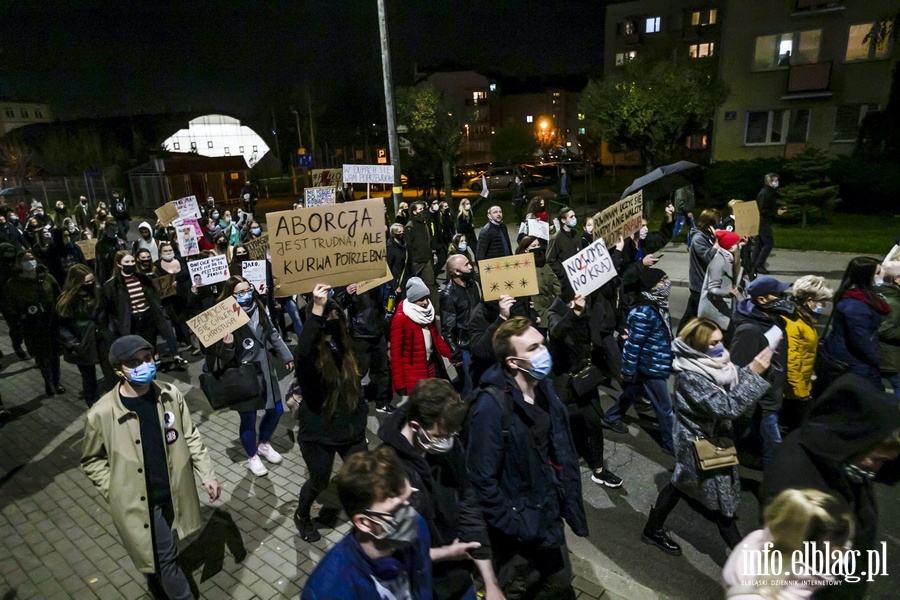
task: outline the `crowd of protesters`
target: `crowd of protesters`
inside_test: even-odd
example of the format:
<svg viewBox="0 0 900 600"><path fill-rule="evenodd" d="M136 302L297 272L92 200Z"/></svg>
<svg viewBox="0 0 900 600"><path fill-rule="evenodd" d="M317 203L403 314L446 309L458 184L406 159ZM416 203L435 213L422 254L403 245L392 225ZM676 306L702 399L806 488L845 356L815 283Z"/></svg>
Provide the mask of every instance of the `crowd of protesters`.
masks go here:
<svg viewBox="0 0 900 600"><path fill-rule="evenodd" d="M487 598L575 598L564 524L577 536L589 535L579 462L584 458L592 484L619 489L628 472L613 473L604 462L604 435L628 436L628 410L655 414L660 449L674 458L674 471L652 503L645 526L634 537L673 556L683 549L663 525L680 499L716 527L729 550L773 544L786 550L825 541L841 551L874 549L878 531L874 482L900 480L900 262L853 258L835 291L814 272L789 283L767 276L766 260L774 243L770 219L777 214L777 175L768 174L760 198L760 239L742 238L733 231L734 217L705 208L695 221L693 190L679 189L654 232L646 217L632 237L605 240L617 275L587 297L574 293L562 263L598 239L599 215L580 221L567 205L549 215L545 198L527 199L517 186L516 205L522 220L541 219L554 233L545 241L523 226L512 240L500 204L485 205L486 225L475 228L472 202L462 199L455 214L447 200L403 202L393 222L385 223L390 281L370 290L319 283L309 295L273 297L270 272L263 292L243 276L244 244L262 235L250 193L236 210L221 208L211 196L201 205L199 255L182 257L173 227L143 220L130 240L131 208L120 193L93 208L83 196L73 210L58 201L48 216L40 202L5 208L0 216L0 304L15 355L40 367L47 395L63 395L60 358L77 367L87 411L82 467L106 500L124 546L157 597L190 598L188 580L178 565L174 532L183 537L201 527L195 472L213 502L221 493L211 460L179 389L156 376L200 358L204 374L250 366L249 394L230 405L251 476L262 477L283 458L270 443L287 405L296 418L298 447L310 475L301 485L293 521L303 541L316 543L337 518L313 517L313 503L330 484L336 455L344 462L333 482L352 530L320 561L302 593L302 598L474 598L478 589ZM477 261L525 253L533 256L539 277L538 295L483 301ZM689 302L677 324L668 311L671 283L657 256L681 227L689 230ZM221 301L234 298L250 321L207 348L194 338L187 321ZM737 458L763 470L764 528L744 536L735 517L742 496ZM734 553L725 568L723 583L730 597L775 598L778 590L737 577ZM189 277L190 260L225 255L231 276L219 284L200 285ZM863 597L866 579L818 591L817 597ZM811 577L790 589L798 597L810 597L822 580ZM370 407L379 420L378 440L366 438ZM174 293L161 294L159 278L174 275ZM95 240L90 261L76 242ZM566 177L562 201L572 192Z"/></svg>

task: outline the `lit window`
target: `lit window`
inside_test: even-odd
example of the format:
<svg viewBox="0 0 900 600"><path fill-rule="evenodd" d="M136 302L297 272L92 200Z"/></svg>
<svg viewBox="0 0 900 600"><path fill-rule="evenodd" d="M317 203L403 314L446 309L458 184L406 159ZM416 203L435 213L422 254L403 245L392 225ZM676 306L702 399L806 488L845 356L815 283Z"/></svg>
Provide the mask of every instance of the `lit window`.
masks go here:
<svg viewBox="0 0 900 600"><path fill-rule="evenodd" d="M496 91L496 85L495 83L491 83L489 86L489 91L494 92Z"/></svg>
<svg viewBox="0 0 900 600"><path fill-rule="evenodd" d="M622 53L617 53L615 59L615 66L621 66L628 62L630 62L634 60L636 56L636 51L630 51Z"/></svg>
<svg viewBox="0 0 900 600"><path fill-rule="evenodd" d="M29 113L28 109L25 108L21 108L20 111L20 116L23 118L29 118Z"/></svg>
<svg viewBox="0 0 900 600"><path fill-rule="evenodd" d="M717 9L705 9L698 11L693 11L691 14L691 24L695 26L702 26L713 25L716 23Z"/></svg>
<svg viewBox="0 0 900 600"><path fill-rule="evenodd" d="M711 43L704 43L691 45L689 48L689 54L691 58L700 58L709 57L714 54L714 43L710 42Z"/></svg>
<svg viewBox="0 0 900 600"><path fill-rule="evenodd" d="M14 118L15 114L14 109L7 107L5 110L6 117L9 118Z"/></svg>
<svg viewBox="0 0 900 600"><path fill-rule="evenodd" d="M173 149L177 151L178 150L180 150L180 143L178 142L173 142Z"/></svg>
<svg viewBox="0 0 900 600"><path fill-rule="evenodd" d="M871 39L870 34L878 23L874 22L850 25L845 58L847 62L889 58L892 35L879 36L876 42ZM893 29L892 22L886 22L881 25L889 32Z"/></svg>
<svg viewBox="0 0 900 600"><path fill-rule="evenodd" d="M486 97L486 93L482 91L477 91L473 92L473 99L478 100L485 99Z"/></svg>
<svg viewBox="0 0 900 600"><path fill-rule="evenodd" d="M814 63L818 61L822 29L812 30L761 36L756 37L753 67L755 71L774 69L791 65Z"/></svg>
<svg viewBox="0 0 900 600"><path fill-rule="evenodd" d="M35 118L41 119L44 118L44 115L42 110L40 109L35 109Z"/></svg>
<svg viewBox="0 0 900 600"><path fill-rule="evenodd" d="M686 137L685 144L688 149L699 150L706 149L708 144L708 138L706 134L694 134Z"/></svg>
<svg viewBox="0 0 900 600"><path fill-rule="evenodd" d="M526 123L533 123L533 115L527 115L526 118Z"/></svg>
<svg viewBox="0 0 900 600"><path fill-rule="evenodd" d="M561 93L559 92L553 92L552 95L554 97L560 97Z"/></svg>
<svg viewBox="0 0 900 600"><path fill-rule="evenodd" d="M566 145L567 147L571 147L572 146L572 142L568 141L567 140Z"/></svg>
<svg viewBox="0 0 900 600"><path fill-rule="evenodd" d="M623 22L618 23L617 28L618 34L626 36L637 34L639 29L637 20L630 19Z"/></svg>
<svg viewBox="0 0 900 600"><path fill-rule="evenodd" d="M645 33L655 33L660 31L660 24L661 20L660 17L652 17L646 19L645 24Z"/></svg>
<svg viewBox="0 0 900 600"><path fill-rule="evenodd" d="M252 152L257 152L258 150L257 146L256 145L252 146Z"/></svg>
<svg viewBox="0 0 900 600"><path fill-rule="evenodd" d="M585 115L582 113L578 113L577 116L577 120L581 121L585 120Z"/></svg>
<svg viewBox="0 0 900 600"><path fill-rule="evenodd" d="M207 143L207 147L209 148L213 148L213 141L208 141Z"/></svg>
<svg viewBox="0 0 900 600"><path fill-rule="evenodd" d="M866 115L870 111L877 110L877 105L873 104L850 104L837 107L832 142L855 142L857 138L860 127Z"/></svg>
<svg viewBox="0 0 900 600"><path fill-rule="evenodd" d="M580 135L584 135L587 128L581 127L579 128L578 129L578 134Z"/></svg>
<svg viewBox="0 0 900 600"><path fill-rule="evenodd" d="M749 112L747 114L744 143L748 145L779 145L787 143L801 143L806 142L810 117L810 109L797 109L793 110L780 110Z"/></svg>

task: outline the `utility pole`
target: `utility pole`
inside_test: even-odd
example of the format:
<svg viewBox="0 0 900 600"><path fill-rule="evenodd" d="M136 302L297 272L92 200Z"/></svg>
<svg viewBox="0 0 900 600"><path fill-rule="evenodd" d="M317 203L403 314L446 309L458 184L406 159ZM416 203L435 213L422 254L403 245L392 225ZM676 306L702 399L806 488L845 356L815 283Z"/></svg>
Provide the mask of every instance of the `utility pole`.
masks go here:
<svg viewBox="0 0 900 600"><path fill-rule="evenodd" d="M399 205L402 199L402 188L400 184L400 167L398 134L396 128L392 78L389 43L387 23L386 19L385 0L377 0L384 84L386 111L390 159L394 169L393 198L395 215L399 210Z"/></svg>
<svg viewBox="0 0 900 600"><path fill-rule="evenodd" d="M303 149L302 135L300 127L299 114L292 106L290 109L295 116L296 125L298 137L298 151Z"/></svg>
<svg viewBox="0 0 900 600"><path fill-rule="evenodd" d="M313 117L311 101L310 90L308 80L306 83L306 92L309 115L310 131L310 136L311 152L313 156L313 161L315 161L316 151L314 131L313 121Z"/></svg>

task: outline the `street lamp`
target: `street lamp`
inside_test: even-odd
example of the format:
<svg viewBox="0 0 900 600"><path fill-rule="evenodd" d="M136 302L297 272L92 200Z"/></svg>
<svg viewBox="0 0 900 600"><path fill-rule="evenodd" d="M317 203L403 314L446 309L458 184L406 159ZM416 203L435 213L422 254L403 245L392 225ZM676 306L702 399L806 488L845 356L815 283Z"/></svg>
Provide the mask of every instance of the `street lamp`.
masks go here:
<svg viewBox="0 0 900 600"><path fill-rule="evenodd" d="M295 116L298 137L298 141L299 145L298 148L298 152L304 149L302 141L302 135L300 127L299 118L299 114L296 110L291 107L290 110Z"/></svg>

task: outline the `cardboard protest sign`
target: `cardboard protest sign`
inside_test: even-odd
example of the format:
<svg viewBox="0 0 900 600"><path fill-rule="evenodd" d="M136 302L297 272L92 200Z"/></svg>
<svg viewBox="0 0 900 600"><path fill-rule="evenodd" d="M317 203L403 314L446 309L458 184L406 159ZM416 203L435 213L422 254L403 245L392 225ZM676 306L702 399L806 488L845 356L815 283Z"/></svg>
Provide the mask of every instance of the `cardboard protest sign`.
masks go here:
<svg viewBox="0 0 900 600"><path fill-rule="evenodd" d="M343 181L350 183L387 184L392 185L394 181L394 165L373 165L343 164Z"/></svg>
<svg viewBox="0 0 900 600"><path fill-rule="evenodd" d="M174 274L163 274L153 279L154 286L159 295L160 299L164 299L173 296L177 293L176 282L176 278Z"/></svg>
<svg viewBox="0 0 900 600"><path fill-rule="evenodd" d="M234 332L249 321L249 317L233 298L227 298L191 319L187 323L192 332L196 334L200 342L204 347L208 347L222 339L226 334Z"/></svg>
<svg viewBox="0 0 900 600"><path fill-rule="evenodd" d="M273 280L279 297L310 292L318 282L338 287L367 279L381 277L385 273L386 243L384 225L384 201L379 199L268 213L267 218L271 255Z"/></svg>
<svg viewBox="0 0 900 600"><path fill-rule="evenodd" d="M342 169L313 169L311 172L312 185L317 187L322 186L326 186L343 187L343 173Z"/></svg>
<svg viewBox="0 0 900 600"><path fill-rule="evenodd" d="M268 290L266 279L266 260L260 260L242 261L242 275L256 290L260 294L266 294Z"/></svg>
<svg viewBox="0 0 900 600"><path fill-rule="evenodd" d="M336 188L331 186L323 187L309 187L304 189L304 203L306 208L317 206L332 204L336 204Z"/></svg>
<svg viewBox="0 0 900 600"><path fill-rule="evenodd" d="M76 242L77 246L81 249L84 255L85 260L95 260L96 245L97 241L93 239L88 239Z"/></svg>
<svg viewBox="0 0 900 600"><path fill-rule="evenodd" d="M393 276L390 270L389 266L385 265L386 269L386 274L382 277L368 280L356 283L357 289L357 296L383 284L393 280Z"/></svg>
<svg viewBox="0 0 900 600"><path fill-rule="evenodd" d="M622 228L622 237L626 238L630 237L642 228L643 212L643 192L640 190L633 194L617 202L619 218ZM615 244L617 240L615 240L611 243Z"/></svg>
<svg viewBox="0 0 900 600"><path fill-rule="evenodd" d="M484 260L478 262L484 301L499 299L502 294L516 297L536 295L539 291L537 272L531 252L523 254Z"/></svg>
<svg viewBox="0 0 900 600"><path fill-rule="evenodd" d="M154 210L158 219L162 224L167 225L180 218L177 208L170 202L169 202Z"/></svg>
<svg viewBox="0 0 900 600"><path fill-rule="evenodd" d="M253 260L265 260L269 247L268 234L263 234L259 237L251 240L243 244L243 247L248 251L248 256Z"/></svg>
<svg viewBox="0 0 900 600"><path fill-rule="evenodd" d="M617 242L622 230L618 219L619 211L616 203L600 212L595 217L595 230L594 234L612 246Z"/></svg>
<svg viewBox="0 0 900 600"><path fill-rule="evenodd" d="M742 237L751 237L759 235L759 226L760 218L758 208L756 201L748 201L734 204L732 210L735 221L735 233Z"/></svg>
<svg viewBox="0 0 900 600"><path fill-rule="evenodd" d="M541 239L548 240L550 236L549 223L543 221L539 219L527 219L526 226L526 232L528 236L536 237Z"/></svg>
<svg viewBox="0 0 900 600"><path fill-rule="evenodd" d="M193 195L175 200L171 203L176 209L180 218L187 219L198 219L202 216L198 204L196 196Z"/></svg>
<svg viewBox="0 0 900 600"><path fill-rule="evenodd" d="M573 290L578 295L586 296L598 289L607 282L615 277L617 273L613 265L611 257L602 239L598 240L563 262L563 267Z"/></svg>
<svg viewBox="0 0 900 600"><path fill-rule="evenodd" d="M196 255L200 253L199 244L199 238L192 225L183 223L176 227L176 241L178 245L181 256L186 257Z"/></svg>
<svg viewBox="0 0 900 600"><path fill-rule="evenodd" d="M228 265L226 256L222 255L217 255L211 257L187 262L191 280L193 286L203 286L225 281L230 277L230 271Z"/></svg>

